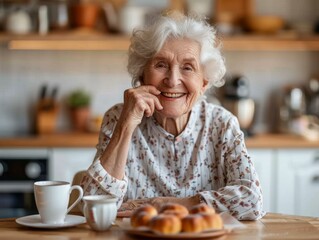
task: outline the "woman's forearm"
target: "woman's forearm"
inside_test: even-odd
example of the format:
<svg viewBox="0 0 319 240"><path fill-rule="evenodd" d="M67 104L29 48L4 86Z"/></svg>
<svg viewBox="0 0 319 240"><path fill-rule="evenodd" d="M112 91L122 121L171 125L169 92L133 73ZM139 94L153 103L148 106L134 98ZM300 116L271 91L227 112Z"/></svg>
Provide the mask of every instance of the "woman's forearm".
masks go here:
<svg viewBox="0 0 319 240"><path fill-rule="evenodd" d="M123 122L119 121L115 129L111 139L108 145L102 155L100 159L101 164L110 175L117 179L123 179L124 175L127 158L131 139L134 128L129 126Z"/></svg>

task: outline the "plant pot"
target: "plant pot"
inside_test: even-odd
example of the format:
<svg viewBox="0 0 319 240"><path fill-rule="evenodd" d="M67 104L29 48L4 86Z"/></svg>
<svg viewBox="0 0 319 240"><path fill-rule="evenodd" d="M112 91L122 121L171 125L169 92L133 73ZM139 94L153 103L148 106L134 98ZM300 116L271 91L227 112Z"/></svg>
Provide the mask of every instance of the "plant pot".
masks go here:
<svg viewBox="0 0 319 240"><path fill-rule="evenodd" d="M94 28L98 19L100 12L100 6L96 4L90 3L84 3L80 4L76 4L71 6L70 8L71 22L73 27L75 27Z"/></svg>
<svg viewBox="0 0 319 240"><path fill-rule="evenodd" d="M88 125L89 121L90 111L89 107L83 107L79 108L75 108L71 109L71 116L74 130L77 131L81 131L81 132L89 130L88 129Z"/></svg>

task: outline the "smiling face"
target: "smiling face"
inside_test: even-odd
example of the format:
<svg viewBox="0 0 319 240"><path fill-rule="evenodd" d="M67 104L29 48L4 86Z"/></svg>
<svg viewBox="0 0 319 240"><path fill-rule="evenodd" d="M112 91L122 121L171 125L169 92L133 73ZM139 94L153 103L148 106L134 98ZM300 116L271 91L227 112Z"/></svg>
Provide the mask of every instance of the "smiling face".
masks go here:
<svg viewBox="0 0 319 240"><path fill-rule="evenodd" d="M185 117L187 118L192 108L198 99L200 95L202 95L207 85L207 81L204 78L203 70L200 61L200 44L194 41L187 39L169 39L162 48L151 60L148 64L144 72L143 79L143 84L155 86L161 93L158 97L164 109L156 113L162 116L160 117L177 119L181 117Z"/></svg>

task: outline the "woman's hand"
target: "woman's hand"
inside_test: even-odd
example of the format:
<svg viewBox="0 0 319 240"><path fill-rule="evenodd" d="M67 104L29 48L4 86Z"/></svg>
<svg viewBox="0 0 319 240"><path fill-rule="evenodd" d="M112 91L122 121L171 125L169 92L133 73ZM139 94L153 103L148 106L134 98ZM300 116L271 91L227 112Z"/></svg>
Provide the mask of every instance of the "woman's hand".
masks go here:
<svg viewBox="0 0 319 240"><path fill-rule="evenodd" d="M162 93L153 86L149 85L144 85L139 87L129 89L124 92L124 103L122 113L120 118L122 122L126 122L134 128L141 123L143 116L149 117L152 116L155 110L162 110L163 108L157 96Z"/></svg>

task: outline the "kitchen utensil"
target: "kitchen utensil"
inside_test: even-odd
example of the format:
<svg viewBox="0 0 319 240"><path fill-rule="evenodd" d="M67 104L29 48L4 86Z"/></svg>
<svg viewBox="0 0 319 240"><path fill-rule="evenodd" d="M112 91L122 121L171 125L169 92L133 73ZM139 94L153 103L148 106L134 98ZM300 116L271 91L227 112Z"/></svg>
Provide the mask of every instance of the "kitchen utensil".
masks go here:
<svg viewBox="0 0 319 240"><path fill-rule="evenodd" d="M279 109L279 130L282 132L286 132L291 133L295 132L294 126L293 122L297 119L306 114L306 99L304 91L301 87L297 86L286 86L283 90L281 94L280 104Z"/></svg>
<svg viewBox="0 0 319 240"><path fill-rule="evenodd" d="M240 127L246 136L248 136L252 134L250 129L251 129L254 118L255 108L255 103L253 99L249 98L241 98L243 99L234 100L228 99L223 102L223 106L231 112L237 117Z"/></svg>
<svg viewBox="0 0 319 240"><path fill-rule="evenodd" d="M143 26L145 23L145 9L141 7L137 6L132 6L126 5L120 10L119 17L119 30L123 33L129 35L131 34L134 28Z"/></svg>
<svg viewBox="0 0 319 240"><path fill-rule="evenodd" d="M237 75L238 76L234 75L236 76L231 77L229 81L227 82L226 82L224 95L227 98L235 99L246 98L249 96L248 80L245 76Z"/></svg>
<svg viewBox="0 0 319 240"><path fill-rule="evenodd" d="M307 89L308 89L308 110L308 114L313 115L319 117L319 77L312 76L314 77L311 77L308 83Z"/></svg>
<svg viewBox="0 0 319 240"><path fill-rule="evenodd" d="M224 97L222 101L222 105L231 112L238 118L239 124L242 130L247 137L252 134L251 130L254 118L255 110L255 103L253 99L249 98L248 79L244 76L235 76L231 78L228 82L226 82L224 93Z"/></svg>
<svg viewBox="0 0 319 240"><path fill-rule="evenodd" d="M266 15L260 16L262 15L257 15L255 16L250 16L245 19L245 25L247 29L248 30L256 33L267 34L272 34L276 33L284 27L284 22L282 18L277 16Z"/></svg>
<svg viewBox="0 0 319 240"><path fill-rule="evenodd" d="M196 13L200 15L205 16L209 18L211 17L213 8L213 1L209 0L195 0L197 1L191 0L187 0L186 2L186 6L189 13Z"/></svg>
<svg viewBox="0 0 319 240"><path fill-rule="evenodd" d="M68 27L69 23L68 3L68 1L66 0L57 0L49 4L48 3L49 9L50 27L55 30L64 30Z"/></svg>
<svg viewBox="0 0 319 240"><path fill-rule="evenodd" d="M94 28L96 24L100 14L101 9L99 5L95 3L87 2L88 3L84 3L74 4L70 6L70 15L72 26L77 27L81 27L90 29Z"/></svg>
<svg viewBox="0 0 319 240"><path fill-rule="evenodd" d="M54 87L50 93L47 85L43 85L40 89L39 100L36 105L36 132L40 134L47 134L52 133L54 132L56 128L56 124L59 110L59 105L56 100L56 99L58 92L58 88Z"/></svg>
<svg viewBox="0 0 319 240"><path fill-rule="evenodd" d="M18 9L18 10L11 12L8 16L6 20L5 27L6 31L13 34L26 34L31 32L32 28L32 23L30 15L25 11L21 9Z"/></svg>
<svg viewBox="0 0 319 240"><path fill-rule="evenodd" d="M242 24L244 19L254 14L254 0L215 0L214 13L215 18L218 22L222 17L222 16L226 14L230 15L232 22L233 25L240 25Z"/></svg>
<svg viewBox="0 0 319 240"><path fill-rule="evenodd" d="M44 35L48 33L49 29L48 9L49 8L45 5L40 5L38 11L38 31L40 35Z"/></svg>

